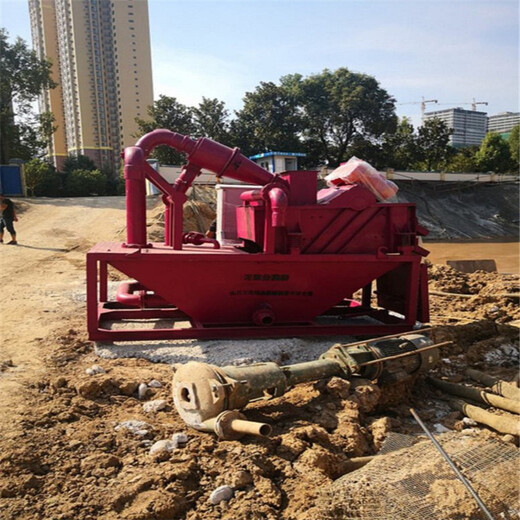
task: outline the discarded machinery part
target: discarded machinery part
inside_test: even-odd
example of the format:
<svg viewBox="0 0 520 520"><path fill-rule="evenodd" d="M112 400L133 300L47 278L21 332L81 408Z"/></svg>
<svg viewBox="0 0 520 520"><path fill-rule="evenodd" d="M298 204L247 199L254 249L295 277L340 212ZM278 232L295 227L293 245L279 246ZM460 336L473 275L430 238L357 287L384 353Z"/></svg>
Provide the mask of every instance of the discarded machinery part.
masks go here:
<svg viewBox="0 0 520 520"><path fill-rule="evenodd" d="M453 409L460 411L468 417L481 424L483 424L501 433L520 436L520 423L517 416L509 414L497 414L486 410L480 407L469 403L462 399L448 399L448 402Z"/></svg>
<svg viewBox="0 0 520 520"><path fill-rule="evenodd" d="M383 384L392 383L413 377L421 371L427 371L439 361L439 352L438 347L445 346L446 342L434 345L431 339L421 334L408 334L386 339L378 339L363 343L357 343L353 345L336 345L320 357L337 359L345 365L351 373L372 380L381 380Z"/></svg>
<svg viewBox="0 0 520 520"><path fill-rule="evenodd" d="M477 388L448 382L437 378L431 377L427 379L435 386L441 390L453 395L455 395L475 401L480 402L499 409L511 412L516 414L520 414L520 402L515 400L487 392Z"/></svg>
<svg viewBox="0 0 520 520"><path fill-rule="evenodd" d="M388 361L405 357L416 354L418 351L410 351L412 352L407 352L399 354L382 359L378 359L360 364L359 367L367 366ZM420 353L428 350L440 348L446 346L454 344L452 341L446 341L440 343L431 345L420 349Z"/></svg>
<svg viewBox="0 0 520 520"><path fill-rule="evenodd" d="M289 388L300 383L325 379L335 376L347 379L358 374L363 377L376 376L384 385L412 379L419 373L432 367L440 355L433 348L433 340L418 334L409 334L381 341L377 340L353 345L336 345L318 359L313 361L280 367L274 362L261 363L243 367L229 366L222 367L191 361L177 369L173 378L173 398L178 413L189 426L202 431L213 431L223 438L230 438L229 435L249 433L256 435L267 435L269 427L261 423L243 423L243 417L222 415L226 411L243 409L250 402L261 399L269 399L283 395ZM395 353L397 349L405 350L408 355L403 359L387 359ZM360 367L361 363L376 358L380 361L376 366Z"/></svg>
<svg viewBox="0 0 520 520"><path fill-rule="evenodd" d="M443 457L449 465L455 474L475 500L483 512L489 520L494 520L494 518L489 511L469 482L464 476L447 453L435 438L433 434L431 433L413 408L411 408L410 411L412 415L422 429L434 445L437 450Z"/></svg>
<svg viewBox="0 0 520 520"><path fill-rule="evenodd" d="M520 400L520 389L512 383L498 379L499 378L494 377L477 370L468 368L465 372L470 378L487 386L494 392L510 399Z"/></svg>
<svg viewBox="0 0 520 520"><path fill-rule="evenodd" d="M173 378L173 397L176 408L180 416L189 426L202 431L216 431L213 427L215 419L225 411L241 409L253 400L283 395L287 387L286 377L280 367L274 363L266 363L244 367L237 367L229 366L220 368L216 366L198 362L188 362L176 371ZM257 434L264 435L265 428L256 428ZM217 427L220 421L216 421Z"/></svg>
<svg viewBox="0 0 520 520"><path fill-rule="evenodd" d="M208 419L203 423L205 431L215 432L219 438L226 440L236 440L247 434L258 436L268 436L271 432L271 426L265 423L256 422L247 420L246 417L237 410L226 410L214 418Z"/></svg>

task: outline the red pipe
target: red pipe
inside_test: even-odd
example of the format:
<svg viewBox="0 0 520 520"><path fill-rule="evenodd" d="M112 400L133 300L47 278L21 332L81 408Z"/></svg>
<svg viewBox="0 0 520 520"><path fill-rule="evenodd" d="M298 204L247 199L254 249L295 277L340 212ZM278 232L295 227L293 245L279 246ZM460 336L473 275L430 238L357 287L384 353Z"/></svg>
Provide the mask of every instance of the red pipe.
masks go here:
<svg viewBox="0 0 520 520"><path fill-rule="evenodd" d="M145 157L143 151L140 147L129 147L124 150L124 171L126 203L127 240L126 245L129 247L146 247L146 200L145 171L144 167L145 161Z"/></svg>
<svg viewBox="0 0 520 520"><path fill-rule="evenodd" d="M261 190L252 190L244 192L239 197L244 201L248 202L257 201L264 199L269 199L271 208L271 225L274 227L284 227L286 224L286 213L288 205L288 197L286 192L282 187L276 186L268 186Z"/></svg>
<svg viewBox="0 0 520 520"><path fill-rule="evenodd" d="M148 295L146 292L146 288L137 282L122 282L118 287L116 295L116 300L123 305L130 307L144 308L145 306L150 307L162 307L169 306L169 303L158 295Z"/></svg>
<svg viewBox="0 0 520 520"><path fill-rule="evenodd" d="M268 194L271 204L271 222L273 227L284 227L286 224L286 215L288 204L288 199L287 195L285 191L279 187L274 187L269 190Z"/></svg>
<svg viewBox="0 0 520 520"><path fill-rule="evenodd" d="M167 212L168 220L165 243L175 249L182 249L183 216L182 207L186 199L184 195L202 168L212 171L219 177L223 176L245 182L264 186L269 185L269 195L262 193L263 198L270 200L272 209L271 222L272 227L284 227L288 197L285 191L289 188L285 181L267 171L241 154L238 148L233 149L206 138L194 140L187 136L164 129L157 129L140 138L134 147L127 148L124 153L124 165L127 200L127 245L133 247L146 247L146 196L145 179L148 178L166 194L169 205L173 205ZM160 145L167 145L188 155L188 163L171 190L145 160L154 148Z"/></svg>
<svg viewBox="0 0 520 520"><path fill-rule="evenodd" d="M248 202L262 200L263 198L261 190L249 190L251 191L246 191L240 194L241 201L242 200Z"/></svg>
<svg viewBox="0 0 520 520"><path fill-rule="evenodd" d="M136 146L142 149L147 157L156 146L162 145L166 145L176 149L181 152L188 154L188 155L192 153L197 143L189 137L166 129L157 129L141 137L136 144Z"/></svg>
<svg viewBox="0 0 520 520"><path fill-rule="evenodd" d="M207 138L200 138L195 141L187 136L164 129L157 129L140 138L136 145L144 151L146 158L156 146L166 145L188 154L189 162L201 168L207 169L215 173L219 177L224 176L252 184L265 185L271 182L275 176L241 154L238 148L233 149Z"/></svg>

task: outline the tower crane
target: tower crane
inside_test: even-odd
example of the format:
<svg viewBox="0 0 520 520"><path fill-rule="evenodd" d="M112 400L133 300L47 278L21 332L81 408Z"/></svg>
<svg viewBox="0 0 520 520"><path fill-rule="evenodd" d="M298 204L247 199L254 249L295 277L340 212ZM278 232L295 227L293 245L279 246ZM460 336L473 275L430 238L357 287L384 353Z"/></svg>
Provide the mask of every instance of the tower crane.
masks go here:
<svg viewBox="0 0 520 520"><path fill-rule="evenodd" d="M477 105L488 105L488 102L480 101L476 101L474 97L472 103L466 102L459 102L445 103L441 103L441 105L461 106L462 105L471 105L473 111L477 111Z"/></svg>
<svg viewBox="0 0 520 520"><path fill-rule="evenodd" d="M423 119L424 117L425 111L427 102L428 103L438 103L438 100L434 99L432 99L426 100L423 95L421 101L400 103L398 105L416 104L420 104L421 106L421 113Z"/></svg>

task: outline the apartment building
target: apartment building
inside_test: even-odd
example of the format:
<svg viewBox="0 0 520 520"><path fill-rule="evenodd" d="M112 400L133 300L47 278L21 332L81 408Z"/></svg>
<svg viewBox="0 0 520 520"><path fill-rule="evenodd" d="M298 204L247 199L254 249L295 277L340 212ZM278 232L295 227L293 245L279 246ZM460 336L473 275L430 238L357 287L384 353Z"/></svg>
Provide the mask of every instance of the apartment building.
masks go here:
<svg viewBox="0 0 520 520"><path fill-rule="evenodd" d="M57 130L53 136L49 154L58 169L69 154L80 154L88 156L100 167L118 168L122 149L135 143L136 139L133 135L137 130L135 117L145 117L148 106L153 104L153 96L148 7L147 0L29 0L33 44L40 57L48 57L52 62L53 80L59 84L57 88L43 93L41 101L42 109L53 113Z"/></svg>
<svg viewBox="0 0 520 520"><path fill-rule="evenodd" d="M504 112L488 117L488 132L492 132L502 134L509 134L514 127L520 123L520 113L518 112L515 113L511 112Z"/></svg>
<svg viewBox="0 0 520 520"><path fill-rule="evenodd" d="M423 121L434 118L437 118L445 122L448 127L454 131L450 138L450 145L458 148L476 145L480 145L486 134L487 128L487 113L473 110L467 110L460 108L452 108L443 110L428 112L424 114Z"/></svg>

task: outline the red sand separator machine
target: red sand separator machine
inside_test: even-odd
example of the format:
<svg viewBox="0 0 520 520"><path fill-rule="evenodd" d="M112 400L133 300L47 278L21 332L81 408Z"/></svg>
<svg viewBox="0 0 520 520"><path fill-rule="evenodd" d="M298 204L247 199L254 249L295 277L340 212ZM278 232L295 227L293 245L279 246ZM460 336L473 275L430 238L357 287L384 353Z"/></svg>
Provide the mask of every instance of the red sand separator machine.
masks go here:
<svg viewBox="0 0 520 520"><path fill-rule="evenodd" d="M407 203L378 203L371 191L361 184L341 185L317 191L317 171L292 171L274 175L233 149L206 138L194 139L168 130L155 130L124 151L127 238L126 243L98 243L87 254L87 308L89 337L93 340L111 341L198 338L267 337L342 334L375 336L409 331L417 321L428 322L427 266L420 260L429 253L418 244L418 237L428 233L418 224L415 205ZM183 206L187 199L186 192L203 167L220 176L259 186L241 193L241 204L236 209L236 228L242 246L224 245L197 232L186 233L183 228ZM151 151L158 145L167 145L186 154L188 161L173 186L165 181L146 161ZM146 179L160 190L165 207L165 243L148 243L146 229ZM108 265L136 281L120 283L115 301L108 300ZM127 321L147 322L147 328L124 328ZM374 283L377 295L377 307L370 306ZM360 302L352 302L352 295L362 289Z"/></svg>

